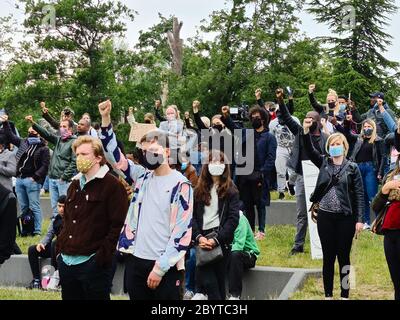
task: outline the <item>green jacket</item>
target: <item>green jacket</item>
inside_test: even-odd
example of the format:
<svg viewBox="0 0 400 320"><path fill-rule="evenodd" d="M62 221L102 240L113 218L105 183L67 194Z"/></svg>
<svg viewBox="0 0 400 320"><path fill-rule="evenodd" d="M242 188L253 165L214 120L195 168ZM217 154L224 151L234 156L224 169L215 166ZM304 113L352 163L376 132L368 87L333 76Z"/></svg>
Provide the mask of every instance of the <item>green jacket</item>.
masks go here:
<svg viewBox="0 0 400 320"><path fill-rule="evenodd" d="M72 149L72 145L76 138L75 136L72 136L64 142L60 137L48 132L47 130L37 124L33 124L33 129L39 133L41 137L51 143L55 146L53 154L51 158L49 170L48 174L50 179L62 179L63 181L70 182L77 172L76 165L76 157Z"/></svg>
<svg viewBox="0 0 400 320"><path fill-rule="evenodd" d="M251 253L258 257L260 251L256 242L253 232L249 223L247 219L241 211L240 214L239 223L235 231L234 236L234 240L232 244L232 251L242 251L246 252Z"/></svg>

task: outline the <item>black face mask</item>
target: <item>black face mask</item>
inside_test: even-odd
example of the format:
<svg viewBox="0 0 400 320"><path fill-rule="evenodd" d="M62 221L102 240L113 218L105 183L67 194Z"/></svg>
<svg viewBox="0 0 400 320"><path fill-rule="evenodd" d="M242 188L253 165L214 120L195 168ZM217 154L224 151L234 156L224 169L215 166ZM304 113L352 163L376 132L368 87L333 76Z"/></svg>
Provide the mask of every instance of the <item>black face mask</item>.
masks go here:
<svg viewBox="0 0 400 320"><path fill-rule="evenodd" d="M159 168L164 161L163 155L145 151L139 150L138 154L138 158L139 164L140 164L144 167L150 170L155 170Z"/></svg>
<svg viewBox="0 0 400 320"><path fill-rule="evenodd" d="M223 130L223 126L219 124L220 125L213 125L212 128L220 132Z"/></svg>
<svg viewBox="0 0 400 320"><path fill-rule="evenodd" d="M252 120L252 127L257 130L258 129L262 126L262 120L257 118L257 119Z"/></svg>
<svg viewBox="0 0 400 320"><path fill-rule="evenodd" d="M318 125L317 122L313 122L313 123L309 130L311 131L309 132L314 132L318 129Z"/></svg>
<svg viewBox="0 0 400 320"><path fill-rule="evenodd" d="M336 106L336 102L332 102L328 103L328 105L329 109L334 109Z"/></svg>
<svg viewBox="0 0 400 320"><path fill-rule="evenodd" d="M147 124L151 124L151 121L149 120L145 120L144 123Z"/></svg>

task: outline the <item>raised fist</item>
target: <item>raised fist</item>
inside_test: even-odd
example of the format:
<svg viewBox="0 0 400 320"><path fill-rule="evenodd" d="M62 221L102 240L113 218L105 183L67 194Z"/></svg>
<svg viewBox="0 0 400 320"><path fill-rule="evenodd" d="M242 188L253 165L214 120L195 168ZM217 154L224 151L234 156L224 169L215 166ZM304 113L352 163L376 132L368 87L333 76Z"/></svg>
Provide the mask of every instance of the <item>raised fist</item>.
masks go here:
<svg viewBox="0 0 400 320"><path fill-rule="evenodd" d="M255 95L257 100L261 99L261 94L262 92L260 88L259 88L255 90Z"/></svg>
<svg viewBox="0 0 400 320"><path fill-rule="evenodd" d="M32 115L29 115L25 117L25 120L31 122L29 123L33 123L33 119Z"/></svg>
<svg viewBox="0 0 400 320"><path fill-rule="evenodd" d="M111 101L109 100L102 102L98 105L100 115L103 117L104 116L109 116L111 112L112 106Z"/></svg>
<svg viewBox="0 0 400 320"><path fill-rule="evenodd" d="M315 91L316 85L314 84L310 84L309 87L309 92L311 93Z"/></svg>

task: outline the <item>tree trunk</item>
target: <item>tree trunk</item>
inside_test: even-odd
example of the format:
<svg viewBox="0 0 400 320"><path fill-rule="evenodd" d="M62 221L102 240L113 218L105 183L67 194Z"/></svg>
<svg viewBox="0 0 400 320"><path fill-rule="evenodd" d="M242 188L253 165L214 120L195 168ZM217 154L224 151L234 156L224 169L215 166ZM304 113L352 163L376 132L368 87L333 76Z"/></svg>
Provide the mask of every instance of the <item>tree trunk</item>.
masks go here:
<svg viewBox="0 0 400 320"><path fill-rule="evenodd" d="M171 50L172 56L172 71L179 76L182 75L183 52L183 41L180 37L180 31L182 27L183 23L184 22L179 23L177 18L173 17L173 28L172 32L170 31L167 32L168 42L169 45Z"/></svg>

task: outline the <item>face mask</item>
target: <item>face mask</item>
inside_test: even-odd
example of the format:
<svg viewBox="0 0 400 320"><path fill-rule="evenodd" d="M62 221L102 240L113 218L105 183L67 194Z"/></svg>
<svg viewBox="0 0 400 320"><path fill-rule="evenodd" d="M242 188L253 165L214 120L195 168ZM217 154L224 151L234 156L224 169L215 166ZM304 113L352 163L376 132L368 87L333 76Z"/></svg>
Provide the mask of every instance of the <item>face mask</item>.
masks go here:
<svg viewBox="0 0 400 320"><path fill-rule="evenodd" d="M252 127L255 129L259 129L262 125L262 120L257 118L257 119L252 120Z"/></svg>
<svg viewBox="0 0 400 320"><path fill-rule="evenodd" d="M171 114L166 116L167 120L168 121L172 121L176 120L176 115L175 114Z"/></svg>
<svg viewBox="0 0 400 320"><path fill-rule="evenodd" d="M62 140L66 140L67 139L72 135L68 130L64 128L60 128L60 133Z"/></svg>
<svg viewBox="0 0 400 320"><path fill-rule="evenodd" d="M150 170L155 170L159 168L164 161L164 157L162 155L145 151L139 151L139 163L144 167Z"/></svg>
<svg viewBox="0 0 400 320"><path fill-rule="evenodd" d="M369 128L368 129L364 129L363 132L364 132L364 136L369 137L372 135L373 131L373 129Z"/></svg>
<svg viewBox="0 0 400 320"><path fill-rule="evenodd" d="M36 137L29 137L27 138L29 145L35 145L40 143L41 142L40 138Z"/></svg>
<svg viewBox="0 0 400 320"><path fill-rule="evenodd" d="M310 132L315 132L317 130L318 126L317 122L313 122L313 123L310 128Z"/></svg>
<svg viewBox="0 0 400 320"><path fill-rule="evenodd" d="M77 169L77 170L83 174L86 174L92 168L95 163L91 160L83 158L82 156L78 156L76 161Z"/></svg>
<svg viewBox="0 0 400 320"><path fill-rule="evenodd" d="M336 106L336 102L332 102L328 103L328 105L329 109L334 109Z"/></svg>
<svg viewBox="0 0 400 320"><path fill-rule="evenodd" d="M214 176L220 176L224 173L225 169L225 164L218 164L210 163L208 166L208 170L211 175Z"/></svg>
<svg viewBox="0 0 400 320"><path fill-rule="evenodd" d="M223 126L219 124L220 125L213 125L212 128L220 132L223 130Z"/></svg>
<svg viewBox="0 0 400 320"><path fill-rule="evenodd" d="M147 124L151 124L151 121L149 120L145 120L144 123Z"/></svg>
<svg viewBox="0 0 400 320"><path fill-rule="evenodd" d="M185 171L187 168L188 167L188 163L182 163L181 166L181 171Z"/></svg>
<svg viewBox="0 0 400 320"><path fill-rule="evenodd" d="M344 152L344 148L342 144L341 146L332 146L329 148L329 152L331 157L336 157L343 156Z"/></svg>
<svg viewBox="0 0 400 320"><path fill-rule="evenodd" d="M340 111L343 112L346 110L347 106L346 104L341 104L340 107Z"/></svg>

